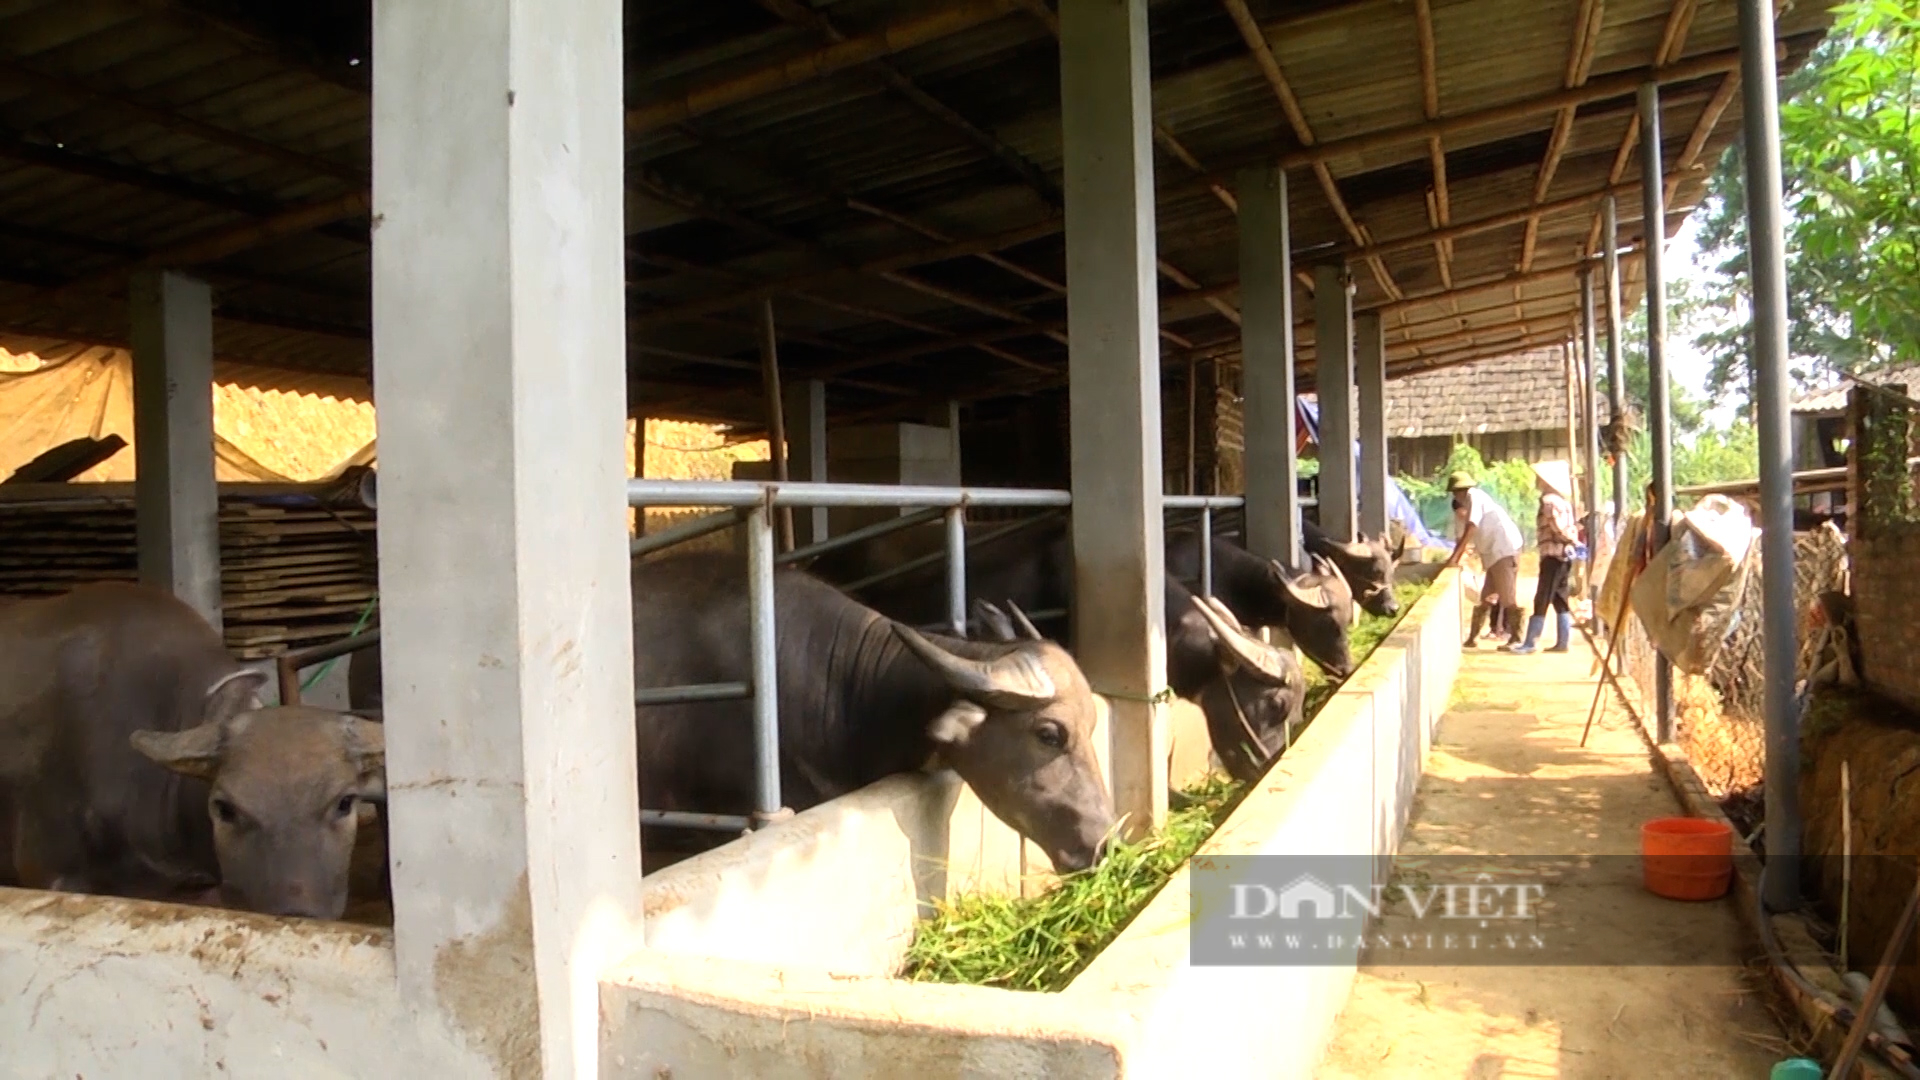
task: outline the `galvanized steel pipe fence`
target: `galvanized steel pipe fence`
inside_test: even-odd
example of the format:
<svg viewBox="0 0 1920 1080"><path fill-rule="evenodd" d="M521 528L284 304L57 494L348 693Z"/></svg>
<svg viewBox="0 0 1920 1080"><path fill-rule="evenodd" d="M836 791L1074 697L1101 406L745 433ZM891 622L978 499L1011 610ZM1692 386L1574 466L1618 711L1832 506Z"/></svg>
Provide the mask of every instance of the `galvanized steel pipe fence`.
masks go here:
<svg viewBox="0 0 1920 1080"><path fill-rule="evenodd" d="M641 809L641 824L743 833L791 816L782 799L779 769L776 650L773 577L776 566L796 563L902 529L944 518L944 549L844 587L848 593L941 560L946 564L948 622L941 630L965 638L967 625L965 577L966 550L1049 520L1051 514L1023 519L971 539L965 533L965 512L969 507L1035 509L1057 513L1071 507L1071 493L1061 490L792 482L633 480L628 481L628 505L637 508L720 508L718 512L630 542L632 557L650 554L739 524L746 527L750 626L751 677L748 681L636 689L635 706L752 699L756 767L754 812L748 816ZM901 508L915 511L781 554L775 550L773 511L789 508ZM1243 507L1241 496L1163 496L1164 510L1199 511L1201 538L1201 594L1211 595L1210 537L1214 511Z"/></svg>

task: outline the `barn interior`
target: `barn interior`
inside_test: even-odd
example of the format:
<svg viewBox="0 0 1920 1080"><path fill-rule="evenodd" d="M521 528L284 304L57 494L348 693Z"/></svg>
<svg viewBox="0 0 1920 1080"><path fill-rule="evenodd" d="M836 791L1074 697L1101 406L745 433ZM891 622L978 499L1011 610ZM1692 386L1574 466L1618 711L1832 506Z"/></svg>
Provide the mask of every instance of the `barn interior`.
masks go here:
<svg viewBox="0 0 1920 1080"><path fill-rule="evenodd" d="M1741 48L1733 0L1058 0L626 0L619 15L621 280L566 276L579 252L515 248L513 240L561 235L526 223L545 178L554 220L611 220L576 208L567 172L528 150L574 84L503 41L576 48L613 29L612 7L487 0L467 19L458 4L382 0L14 0L0 5L0 347L50 358L126 349L146 381L142 422L140 515L170 520L212 483L177 437L199 421L180 401L211 380L385 403L378 543L386 656L428 670L501 655L504 674L459 675L446 689L489 701L453 735L398 731L413 782L440 771L549 792L582 753L633 763L625 688L566 699L608 714L577 730L536 732L537 697L565 681L535 671L529 627L607 629L625 616L587 584L624 560L628 538L593 532L625 512L608 477L614 351L626 416L719 423L738 439L786 437L791 479L1072 490L1110 535L1075 540L1086 573L1122 563L1113 610L1160 565L1140 556L1159 495L1239 495L1292 478L1253 475L1292 439L1249 394L1319 393L1323 342L1350 394L1356 352L1390 379L1568 344L1590 388L1617 319L1643 301L1649 203L1672 238L1742 125ZM515 878L615 852L631 833L599 832L604 808L563 800L557 830L504 857L452 822L471 807L424 798L393 881L400 979L429 980L435 950L473 932L456 910L497 908ZM464 112L442 132L411 66L508 88L497 141L462 145ZM491 293L475 284L455 245L404 219L445 193L479 264L532 267ZM1823 5L1776 5L1779 71L1802 63L1832 19ZM1145 663L1149 604L1090 645L1089 673ZM1221 490L1215 432L1245 407L1249 490ZM536 919L578 920L602 879L587 873L535 898ZM1646 105L1658 119L1658 200L1644 190ZM957 437L943 467L916 474L932 427ZM512 625L456 624L491 605L516 611ZM487 820L524 832L532 814L518 801ZM565 962L539 951L539 985L564 979ZM450 847L439 869L420 865L430 833ZM1360 389L1360 438L1383 408ZM1069 295L1068 265L1090 269L1091 289ZM578 571L541 563L558 551L584 552ZM618 289L621 333L599 333L611 302ZM579 138L604 149L612 132L585 125ZM1350 525L1357 490L1334 492ZM448 535L481 539L450 558Z"/></svg>

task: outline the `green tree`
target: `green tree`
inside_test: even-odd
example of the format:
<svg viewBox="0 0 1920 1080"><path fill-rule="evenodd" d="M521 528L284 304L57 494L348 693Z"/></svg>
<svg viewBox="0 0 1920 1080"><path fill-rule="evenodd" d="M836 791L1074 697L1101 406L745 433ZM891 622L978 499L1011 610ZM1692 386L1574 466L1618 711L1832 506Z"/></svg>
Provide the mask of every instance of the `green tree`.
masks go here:
<svg viewBox="0 0 1920 1080"><path fill-rule="evenodd" d="M1835 27L1806 64L1783 82L1781 120L1783 184L1787 213L1789 348L1792 377L1804 387L1838 373L1857 373L1920 358L1920 129L1915 68L1920 68L1920 7L1911 0L1855 0L1837 7ZM1694 342L1712 358L1707 387L1714 396L1733 395L1749 405L1751 384L1743 148L1737 143L1717 166L1701 209L1701 251L1716 263L1701 285L1702 301L1723 318L1695 329Z"/></svg>

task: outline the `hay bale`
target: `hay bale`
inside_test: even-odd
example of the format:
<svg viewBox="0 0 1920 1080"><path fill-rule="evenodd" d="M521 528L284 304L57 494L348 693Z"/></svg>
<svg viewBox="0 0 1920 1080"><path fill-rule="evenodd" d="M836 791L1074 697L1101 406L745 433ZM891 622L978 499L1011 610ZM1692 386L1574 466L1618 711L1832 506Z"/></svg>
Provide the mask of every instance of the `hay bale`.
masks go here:
<svg viewBox="0 0 1920 1080"><path fill-rule="evenodd" d="M1891 705L1866 693L1834 690L1817 695L1804 732L1801 798L1805 822L1803 886L1814 896L1821 914L1837 926L1842 888L1843 857L1840 765L1848 764L1852 806L1853 867L1848 967L1871 974L1886 946L1920 868L1920 723ZM1910 943L1902 954L1887 1000L1903 1018L1920 1017L1920 944Z"/></svg>

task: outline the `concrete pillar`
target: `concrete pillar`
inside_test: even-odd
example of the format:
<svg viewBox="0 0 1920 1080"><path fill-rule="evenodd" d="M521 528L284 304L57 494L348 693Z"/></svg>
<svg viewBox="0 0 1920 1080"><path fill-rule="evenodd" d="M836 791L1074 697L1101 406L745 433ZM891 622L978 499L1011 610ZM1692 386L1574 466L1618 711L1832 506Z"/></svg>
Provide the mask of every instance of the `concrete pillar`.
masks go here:
<svg viewBox="0 0 1920 1080"><path fill-rule="evenodd" d="M1666 313L1663 267L1664 221L1661 122L1657 84L1648 81L1638 91L1643 194L1643 264L1645 276L1648 332L1647 345L1652 485L1654 489L1654 544L1665 545L1674 507L1672 490L1670 389L1665 357ZM1656 652L1655 709L1657 738L1663 743L1673 740L1673 693L1671 661Z"/></svg>
<svg viewBox="0 0 1920 1080"><path fill-rule="evenodd" d="M827 478L826 394L824 380L810 379L791 383L785 390L786 435L789 454L789 478L798 481L824 483ZM828 510L822 506L806 510L804 519L796 523L799 534L796 542L802 545L819 542L828 537Z"/></svg>
<svg viewBox="0 0 1920 1080"><path fill-rule="evenodd" d="M1165 685L1162 463L1153 157L1145 0L1063 0L1059 7L1069 345L1071 476L1075 570L1074 627L1078 659L1092 686L1112 701L1108 764L1115 804L1131 836L1164 823L1167 806L1166 706L1154 702Z"/></svg>
<svg viewBox="0 0 1920 1080"><path fill-rule="evenodd" d="M171 271L140 271L130 279L130 340L133 364L136 525L139 581L171 592L197 610L215 629L221 629L221 570L218 529L218 493L213 452L211 292L207 284Z"/></svg>
<svg viewBox="0 0 1920 1080"><path fill-rule="evenodd" d="M1363 535L1387 537L1387 497L1389 480L1385 410L1385 384L1386 354L1382 321L1376 313L1365 313L1355 319L1355 341L1360 449L1359 480L1359 524Z"/></svg>
<svg viewBox="0 0 1920 1080"><path fill-rule="evenodd" d="M1352 414L1354 375L1352 289L1351 275L1343 263L1332 263L1315 267L1316 389L1320 413L1319 436L1319 524L1335 540L1351 541L1356 533L1354 428Z"/></svg>
<svg viewBox="0 0 1920 1080"><path fill-rule="evenodd" d="M1246 542L1249 552L1296 569L1302 565L1296 455L1293 302L1288 188L1285 172L1276 166L1243 170L1238 177L1242 374L1246 502Z"/></svg>
<svg viewBox="0 0 1920 1080"><path fill-rule="evenodd" d="M640 873L628 559L624 540L625 414L622 5L616 0L374 0L372 304L380 414L382 651L397 973L403 998L473 1051L484 1075L597 1076L598 969L640 946Z"/></svg>

